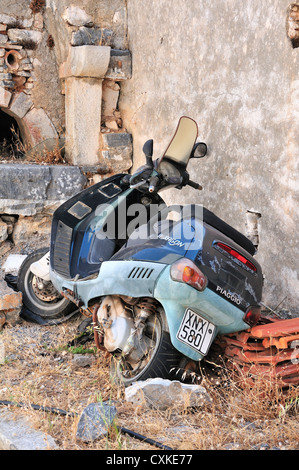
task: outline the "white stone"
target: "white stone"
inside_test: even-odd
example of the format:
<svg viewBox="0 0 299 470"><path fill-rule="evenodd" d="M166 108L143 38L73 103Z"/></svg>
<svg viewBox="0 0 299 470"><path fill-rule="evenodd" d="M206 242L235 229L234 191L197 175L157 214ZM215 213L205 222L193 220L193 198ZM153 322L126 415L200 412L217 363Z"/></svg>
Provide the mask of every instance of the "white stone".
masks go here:
<svg viewBox="0 0 299 470"><path fill-rule="evenodd" d="M19 269L21 265L27 256L26 255L14 254L10 254L7 258L5 262L2 267L5 273L8 273L13 275L17 275L19 271Z"/></svg>
<svg viewBox="0 0 299 470"><path fill-rule="evenodd" d="M179 408L197 407L211 404L212 400L205 388L199 385L191 384L184 384L178 381L174 381L158 378L154 378L136 382L125 390L125 397L127 401L134 403L137 405L147 405L148 407L163 410L171 408L181 407Z"/></svg>
<svg viewBox="0 0 299 470"><path fill-rule="evenodd" d="M67 61L62 64L59 71L60 78L75 77L103 78L107 71L110 60L110 46L100 46L86 45L84 46L70 47Z"/></svg>
<svg viewBox="0 0 299 470"><path fill-rule="evenodd" d="M58 447L56 443L52 437L34 429L28 419L21 416L14 415L11 411L5 410L0 410L0 450L44 450L57 449Z"/></svg>
<svg viewBox="0 0 299 470"><path fill-rule="evenodd" d="M75 26L85 26L89 25L89 26L93 24L93 20L91 16L86 13L85 11L78 7L72 5L66 9L62 15L63 20L70 25Z"/></svg>
<svg viewBox="0 0 299 470"><path fill-rule="evenodd" d="M69 162L75 165L93 165L99 163L100 129L101 121L102 85L102 80L91 78L78 78L75 77L66 79L65 83L66 113L66 140L65 147L66 157Z"/></svg>
<svg viewBox="0 0 299 470"><path fill-rule="evenodd" d="M103 101L102 106L103 116L105 117L109 116L110 117L114 116L114 112L117 108L118 103L120 86L116 83L113 81L109 80L105 80L103 83Z"/></svg>
<svg viewBox="0 0 299 470"><path fill-rule="evenodd" d="M22 43L23 41L27 41L29 40L34 42L38 44L41 42L42 38L42 33L38 31L25 30L21 29L14 28L8 30L8 36L11 41L18 43Z"/></svg>

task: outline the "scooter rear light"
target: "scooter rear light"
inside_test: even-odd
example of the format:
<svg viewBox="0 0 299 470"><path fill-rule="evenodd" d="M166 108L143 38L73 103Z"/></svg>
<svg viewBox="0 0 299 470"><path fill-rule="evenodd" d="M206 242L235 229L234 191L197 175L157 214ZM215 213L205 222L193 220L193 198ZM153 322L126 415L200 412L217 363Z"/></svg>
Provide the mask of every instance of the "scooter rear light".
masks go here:
<svg viewBox="0 0 299 470"><path fill-rule="evenodd" d="M248 308L243 318L243 321L252 327L256 325L258 322L261 316L261 308L256 306L252 306Z"/></svg>
<svg viewBox="0 0 299 470"><path fill-rule="evenodd" d="M204 290L207 284L207 278L193 262L187 258L183 258L174 263L171 267L170 273L172 279L176 281L183 282L191 286L200 291Z"/></svg>
<svg viewBox="0 0 299 470"><path fill-rule="evenodd" d="M222 243L218 242L216 244L217 246L225 251L232 256L245 265L250 269L255 272L256 272L256 267L246 258L238 252L230 247Z"/></svg>

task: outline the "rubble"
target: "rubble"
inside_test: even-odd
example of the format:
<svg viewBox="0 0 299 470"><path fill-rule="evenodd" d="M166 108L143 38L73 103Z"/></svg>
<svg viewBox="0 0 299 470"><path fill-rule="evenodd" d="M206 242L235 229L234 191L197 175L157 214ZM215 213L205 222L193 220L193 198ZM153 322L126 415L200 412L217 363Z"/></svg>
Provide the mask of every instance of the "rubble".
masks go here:
<svg viewBox="0 0 299 470"><path fill-rule="evenodd" d="M20 314L22 307L22 296L21 292L16 292L8 286L6 282L2 279L0 279L0 331L6 323L12 326L16 325L20 319Z"/></svg>
<svg viewBox="0 0 299 470"><path fill-rule="evenodd" d="M212 399L205 388L201 385L189 384L185 384L178 381L174 381L158 378L154 378L136 382L124 390L126 400L137 405L144 405L150 408L153 408L161 410L166 410L170 408L184 408L201 407L209 405L212 403Z"/></svg>
<svg viewBox="0 0 299 470"><path fill-rule="evenodd" d="M86 442L93 441L93 440L107 436L116 416L116 409L114 405L108 402L100 402L98 403L92 403L86 407L81 415L79 422L77 427L76 438Z"/></svg>
<svg viewBox="0 0 299 470"><path fill-rule="evenodd" d="M44 450L57 449L58 447L56 443L52 437L41 432L33 429L29 422L29 420L23 417L18 417L12 412L5 410L0 410L0 450Z"/></svg>

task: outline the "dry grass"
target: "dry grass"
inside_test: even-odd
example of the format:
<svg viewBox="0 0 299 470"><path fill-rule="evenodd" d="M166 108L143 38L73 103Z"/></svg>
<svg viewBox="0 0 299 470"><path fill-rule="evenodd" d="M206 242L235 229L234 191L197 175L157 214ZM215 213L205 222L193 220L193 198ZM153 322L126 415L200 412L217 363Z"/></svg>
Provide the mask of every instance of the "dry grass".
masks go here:
<svg viewBox="0 0 299 470"><path fill-rule="evenodd" d="M65 347L77 334L77 328L82 319L77 319L55 327L46 327L25 322L13 328L5 328L1 333L0 338L5 344L6 361L0 368L0 400L7 400L53 407L80 414L89 403L113 399L117 401L117 425L124 427L156 440L177 450L204 450L277 448L278 449L298 449L298 413L299 401L297 388L292 390L284 398L279 391L267 391L264 383L257 383L255 387L242 389L232 382L226 387L215 387L208 383L204 384L213 398L213 403L211 407L196 410L182 409L171 409L164 412L137 407L124 400L124 390L110 381L109 372L109 359L101 351L91 355L95 359L90 367L74 368L73 361L75 351ZM26 408L13 407L14 413L29 417L33 426L52 436L62 450L157 450L155 447L119 433L114 429L109 437L89 444L76 440L76 431L79 417L62 416ZM91 349L95 345L90 341L83 347Z"/></svg>
<svg viewBox="0 0 299 470"><path fill-rule="evenodd" d="M11 132L11 140L4 139L0 144L0 159L7 161L23 161L40 164L65 164L67 163L64 157L64 147L59 143L59 139L48 139L52 141L47 149L47 142L42 142L34 148L30 148L22 142L18 131L12 126L10 130Z"/></svg>

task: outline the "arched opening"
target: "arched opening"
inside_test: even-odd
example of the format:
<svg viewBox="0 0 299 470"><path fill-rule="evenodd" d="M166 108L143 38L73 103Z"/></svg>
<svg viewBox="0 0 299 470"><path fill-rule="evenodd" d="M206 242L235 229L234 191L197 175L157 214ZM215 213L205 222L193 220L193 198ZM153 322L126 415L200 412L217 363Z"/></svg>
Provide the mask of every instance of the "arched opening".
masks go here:
<svg viewBox="0 0 299 470"><path fill-rule="evenodd" d="M20 130L17 121L12 116L8 114L0 108L0 158L8 160L22 157L24 154L24 146L22 140Z"/></svg>

